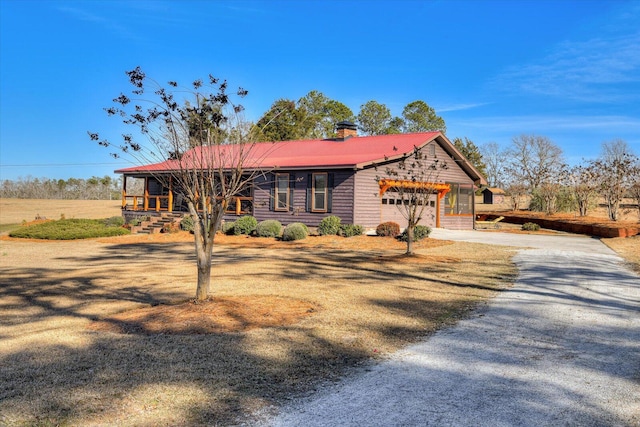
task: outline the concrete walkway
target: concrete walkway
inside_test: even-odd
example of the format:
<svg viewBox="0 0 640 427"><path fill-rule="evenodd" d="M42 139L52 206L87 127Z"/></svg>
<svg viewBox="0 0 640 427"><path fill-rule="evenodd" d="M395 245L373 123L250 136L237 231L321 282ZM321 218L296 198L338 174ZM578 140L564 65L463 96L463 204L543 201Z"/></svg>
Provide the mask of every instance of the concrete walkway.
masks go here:
<svg viewBox="0 0 640 427"><path fill-rule="evenodd" d="M620 258L598 240L585 237L525 235L472 231L434 230L432 237L533 248L519 251L515 258L520 274L514 287L498 296L466 320L394 355L388 360L325 389L306 400L295 402L264 424L274 426L640 426L640 278L624 267Z"/></svg>

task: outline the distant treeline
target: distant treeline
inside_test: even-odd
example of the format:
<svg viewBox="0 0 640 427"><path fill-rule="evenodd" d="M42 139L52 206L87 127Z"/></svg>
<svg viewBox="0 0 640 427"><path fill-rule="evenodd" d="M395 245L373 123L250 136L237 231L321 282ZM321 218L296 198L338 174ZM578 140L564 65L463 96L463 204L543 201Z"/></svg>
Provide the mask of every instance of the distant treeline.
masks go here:
<svg viewBox="0 0 640 427"><path fill-rule="evenodd" d="M47 199L90 200L118 200L121 196L121 179L108 176L100 177L95 176L87 179L70 178L66 180L60 179L37 178L29 177L16 180L4 180L0 181L0 198Z"/></svg>

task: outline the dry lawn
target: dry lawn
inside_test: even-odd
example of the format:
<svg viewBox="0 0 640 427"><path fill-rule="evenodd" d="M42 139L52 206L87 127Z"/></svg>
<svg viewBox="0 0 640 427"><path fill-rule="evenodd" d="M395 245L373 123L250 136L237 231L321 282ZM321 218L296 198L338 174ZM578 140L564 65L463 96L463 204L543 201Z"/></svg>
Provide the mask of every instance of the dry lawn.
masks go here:
<svg viewBox="0 0 640 427"><path fill-rule="evenodd" d="M640 235L636 235L636 236L624 238L620 238L602 239L603 243L604 243L616 252L627 261L627 262L636 272L640 273Z"/></svg>
<svg viewBox="0 0 640 427"><path fill-rule="evenodd" d="M404 245L392 239L362 236L353 238L315 237L289 244L271 239L220 236L214 259L213 301L193 307L188 300L195 293L195 272L192 237L187 234L148 236L127 236L98 240L63 242L24 241L3 237L0 244L0 425L231 425L257 410L309 392L323 382L335 380L357 366L384 355L456 321L472 307L512 283L515 272L508 251L484 245L443 242L428 239L418 245L419 257L402 257Z"/></svg>
<svg viewBox="0 0 640 427"><path fill-rule="evenodd" d="M427 240L417 243L418 257L403 257L404 244L393 239L363 236L351 238L313 237L297 242L219 235L214 261L213 300L194 306L190 299L195 291L195 269L192 236L186 233L153 235L138 235L70 242L0 239L0 425L94 425L226 425L249 419L254 411L312 391L323 382L335 380L356 368L455 322L470 309L511 284L515 274L508 250L485 245ZM60 217L106 217L120 214L118 202L17 201L0 200L0 225L31 221L37 214L56 219ZM638 265L638 237L625 239L610 239L605 242Z"/></svg>

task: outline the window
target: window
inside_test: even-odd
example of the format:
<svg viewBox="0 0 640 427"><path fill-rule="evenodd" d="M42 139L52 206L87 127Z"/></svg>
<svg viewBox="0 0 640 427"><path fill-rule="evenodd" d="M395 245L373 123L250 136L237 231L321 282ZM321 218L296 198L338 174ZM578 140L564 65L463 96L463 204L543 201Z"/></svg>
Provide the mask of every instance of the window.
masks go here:
<svg viewBox="0 0 640 427"><path fill-rule="evenodd" d="M327 212L327 187L328 175L325 173L313 173L312 176L312 206L311 208L312 212Z"/></svg>
<svg viewBox="0 0 640 427"><path fill-rule="evenodd" d="M289 210L290 202L290 192L289 183L290 181L289 174L283 173L278 173L275 175L274 202L274 211L285 211Z"/></svg>
<svg viewBox="0 0 640 427"><path fill-rule="evenodd" d="M329 173L313 173L308 175L307 180L307 203L306 208L307 212L331 212L332 203L333 181L333 174Z"/></svg>
<svg viewBox="0 0 640 427"><path fill-rule="evenodd" d="M473 215L473 201L474 193L472 185L468 185L453 183L449 183L451 190L446 195L445 202L445 215Z"/></svg>

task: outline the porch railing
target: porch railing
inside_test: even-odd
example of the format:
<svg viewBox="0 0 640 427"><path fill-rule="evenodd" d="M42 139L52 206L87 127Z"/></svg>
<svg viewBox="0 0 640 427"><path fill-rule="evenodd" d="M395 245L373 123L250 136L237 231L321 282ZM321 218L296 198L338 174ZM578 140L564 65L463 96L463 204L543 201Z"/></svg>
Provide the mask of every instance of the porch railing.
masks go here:
<svg viewBox="0 0 640 427"><path fill-rule="evenodd" d="M122 210L145 211L157 211L155 212L165 211L172 212L174 207L174 196L171 192L167 195L129 195L123 192L122 197ZM240 215L247 214L251 214L253 210L253 197L233 197L230 204L225 207L225 213Z"/></svg>
<svg viewBox="0 0 640 427"><path fill-rule="evenodd" d="M122 210L145 211L155 211L157 212L164 211L173 212L173 196L172 192L167 195L128 195L123 191L122 198Z"/></svg>

